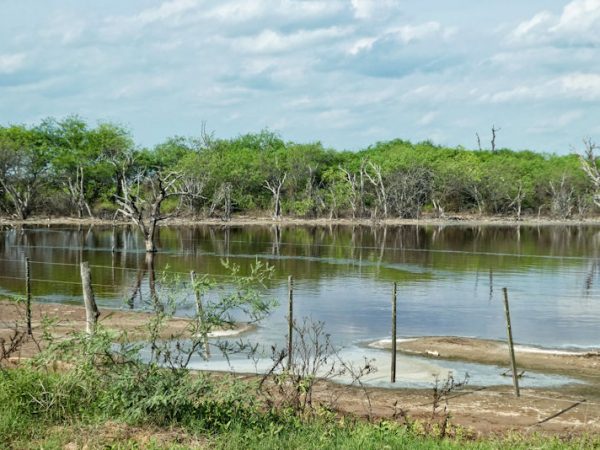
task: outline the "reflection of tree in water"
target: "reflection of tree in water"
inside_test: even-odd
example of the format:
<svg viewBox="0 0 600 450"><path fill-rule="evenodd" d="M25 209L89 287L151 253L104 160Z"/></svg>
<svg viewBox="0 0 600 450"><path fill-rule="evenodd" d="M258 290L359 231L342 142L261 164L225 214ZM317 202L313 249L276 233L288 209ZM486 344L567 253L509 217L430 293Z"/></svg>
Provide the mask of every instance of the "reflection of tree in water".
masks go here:
<svg viewBox="0 0 600 450"><path fill-rule="evenodd" d="M593 236L591 240L592 246L592 252L593 258L588 264L588 268L587 273L584 280L584 290L586 296L590 294L594 284L596 278L600 272L600 258L598 254L598 249L600 246L600 232L596 232Z"/></svg>
<svg viewBox="0 0 600 450"><path fill-rule="evenodd" d="M130 309L134 309L136 297L139 299L139 304L142 305L144 301L142 295L142 284L143 280L147 275L148 283L148 289L151 305L155 308L160 308L160 302L157 290L155 262L155 253L147 252L145 255L144 264L140 265L137 272L136 279L133 290L128 299L128 305Z"/></svg>

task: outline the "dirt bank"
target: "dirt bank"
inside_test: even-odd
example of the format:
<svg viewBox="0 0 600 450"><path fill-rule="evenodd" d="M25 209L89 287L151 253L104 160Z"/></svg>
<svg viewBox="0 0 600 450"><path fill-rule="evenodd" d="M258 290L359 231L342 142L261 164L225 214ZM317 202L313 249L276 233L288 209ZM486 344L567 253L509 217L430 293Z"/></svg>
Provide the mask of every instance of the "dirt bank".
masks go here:
<svg viewBox="0 0 600 450"><path fill-rule="evenodd" d="M427 357L497 365L509 368L509 356L507 343L499 341L470 338L446 336L439 337L420 337L412 339L401 339L397 341L397 350L402 353L419 355ZM548 373L562 374L582 379L594 383L600 383L600 351L594 350L583 352L575 352L556 350L549 350L516 345L515 350L518 370L533 370ZM391 349L391 340L387 339L370 344L373 348Z"/></svg>
<svg viewBox="0 0 600 450"><path fill-rule="evenodd" d="M32 328L34 337L40 338L43 330L42 323L45 319L51 321L51 325L48 329L55 338L63 338L73 331L85 329L85 307L48 303L33 303L32 308ZM119 332L126 331L130 339L142 339L148 335L147 325L151 317L150 313L113 310L101 308L100 323L107 329ZM14 335L15 325L23 329L25 325L25 309L23 304L7 300L0 300L0 339L9 342L11 336ZM182 318L170 318L161 331L161 337L167 338L184 334L190 325L190 320ZM238 335L252 330L254 326L247 324L239 324L231 328L215 330L210 333L210 337L229 336ZM37 346L33 342L29 342L21 348L20 356L27 357L38 352Z"/></svg>
<svg viewBox="0 0 600 450"><path fill-rule="evenodd" d="M570 434L600 433L600 392L595 385L583 385L564 387L557 389L523 389L521 398L516 398L509 387L494 387L484 388L467 386L459 390L454 390L440 400L440 407L434 412L433 404L434 400L433 389L386 389L372 388L364 389L324 381L318 382L312 401L333 406L344 413L390 419L395 415L397 420L402 420L399 415L404 414L410 419L431 420L432 416L440 417L445 406L451 414L451 423L471 429L476 435L505 434L511 430L525 433L536 432L565 435ZM85 316L83 307L55 304L33 304L33 321L34 335L40 337L40 320L44 317L54 320L53 333L58 337L64 336L72 330L83 329L85 325ZM144 313L102 309L101 321L105 327L145 336L143 328L149 317ZM23 306L9 301L0 301L0 338L9 339L16 323L24 325ZM453 354L445 349L464 347L456 337L444 346L433 347L434 342L444 342L444 338L428 338L409 342L412 348L407 348L408 342L402 342L400 348L404 351L417 353L435 349L446 359ZM493 352L499 351L498 361L503 361L503 347L497 343L501 350L494 349L493 341L489 341L485 347L477 347L477 353L488 355L489 360L483 361L474 355L472 361L485 362L494 362ZM165 330L165 337L184 331L189 323L187 319L170 319ZM30 341L24 345L17 357L29 357L39 350ZM250 331L249 326L245 325L236 328L235 333ZM585 367L590 376L594 366ZM243 378L256 378L256 375L242 375ZM590 358L589 362L598 362L600 358ZM535 355L546 359L548 355ZM566 358L580 358L562 355Z"/></svg>
<svg viewBox="0 0 600 450"><path fill-rule="evenodd" d="M384 225L392 226L405 225L432 225L441 226L454 225L477 226L486 225L509 226L521 225L534 226L559 225L600 225L600 218L596 217L592 218L565 220L556 219L549 217L539 217L535 216L525 217L518 221L513 218L505 216L483 216L467 214L451 215L444 218L438 218L430 216L424 216L418 219L398 219L394 218L382 220L361 219L355 220L345 218L339 219L329 219L323 218L315 219L289 218L285 217L279 220L274 220L270 217L260 216L235 216L228 222L218 219L196 218L172 218L161 222L161 226L178 225L184 226L201 225L230 226L263 226L267 225L294 226L316 226L349 225L379 226ZM0 225L80 225L84 226L95 225L126 225L132 222L95 219L79 219L67 217L35 217L22 221L0 216Z"/></svg>

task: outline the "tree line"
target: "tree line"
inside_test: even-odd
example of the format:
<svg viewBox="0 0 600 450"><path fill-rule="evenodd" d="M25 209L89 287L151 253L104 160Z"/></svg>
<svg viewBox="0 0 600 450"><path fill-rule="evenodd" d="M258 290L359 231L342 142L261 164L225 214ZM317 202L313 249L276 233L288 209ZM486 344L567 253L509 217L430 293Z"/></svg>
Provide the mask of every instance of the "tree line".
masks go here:
<svg viewBox="0 0 600 450"><path fill-rule="evenodd" d="M234 213L311 218L350 218L357 219L416 218L425 213L439 217L460 213L513 216L518 219L525 213L564 218L594 214L600 181L594 153L596 146L588 139L580 152L562 156L504 149L482 150L441 147L428 141L415 143L399 139L378 143L356 152L331 150L318 143L285 142L278 134L265 130L228 139L220 139L202 129L197 137L172 137L150 149L137 145L128 130L119 124L103 123L91 126L76 115L61 120L50 118L32 126L20 125L0 126L0 209L4 215L24 219L36 214L101 218L126 217L137 223L147 236L152 236L156 222L172 215L192 217L218 217L228 221Z"/></svg>

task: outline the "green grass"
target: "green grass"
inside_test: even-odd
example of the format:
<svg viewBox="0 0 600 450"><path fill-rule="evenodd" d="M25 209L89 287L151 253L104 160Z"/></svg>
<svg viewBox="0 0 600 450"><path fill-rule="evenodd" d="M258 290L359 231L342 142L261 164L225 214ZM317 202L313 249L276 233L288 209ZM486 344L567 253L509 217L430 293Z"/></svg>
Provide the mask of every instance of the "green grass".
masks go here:
<svg viewBox="0 0 600 450"><path fill-rule="evenodd" d="M341 419L332 414L317 415L309 420L290 414L268 412L254 407L254 399L232 402L233 398L249 396L249 392L239 386L225 383L211 388L219 391L220 402L210 395L205 399L196 399L194 408L178 399L182 391L173 391L173 397L161 395L162 405L146 417L131 414L131 410L124 406L126 399L115 397L124 386L99 384L92 393L90 381L73 372L55 374L32 368L0 370L0 448L31 449L35 448L60 449L70 444L76 447L128 449L147 448L186 448L197 447L221 449L344 449L351 450L386 449L525 449L600 448L600 436L588 438L580 437L568 442L555 438L539 436L505 436L501 440L489 439L473 440L456 429L454 437L441 439L417 422L411 428L391 421L375 423L349 419ZM149 381L157 390L164 389L156 385L156 378ZM184 389L184 395L195 393L194 389ZM170 409L183 408L177 413ZM150 386L139 386L147 391Z"/></svg>

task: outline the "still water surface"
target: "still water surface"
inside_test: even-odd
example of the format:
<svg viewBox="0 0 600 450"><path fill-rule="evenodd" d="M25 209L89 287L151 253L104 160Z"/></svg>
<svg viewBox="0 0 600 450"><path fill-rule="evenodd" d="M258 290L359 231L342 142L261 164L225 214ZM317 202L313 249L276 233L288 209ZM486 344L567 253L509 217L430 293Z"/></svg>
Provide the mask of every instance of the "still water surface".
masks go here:
<svg viewBox="0 0 600 450"><path fill-rule="evenodd" d="M452 335L505 339L502 287L509 289L514 336L517 343L554 348L598 348L600 344L600 227L588 226L501 227L429 226L374 227L354 226L311 227L161 227L154 264L157 274L164 270L178 272L187 279L190 270L214 275L225 283L229 280L221 262L224 257L240 265L246 273L257 258L275 266L275 273L267 294L279 300L281 305L254 335L263 343L282 342L286 332L285 318L288 274L295 277L295 313L298 318L308 316L324 322L335 343L357 353L360 349L383 358L385 353L361 348L363 343L389 337L392 282L398 281L398 329L401 336ZM142 240L133 227L35 227L0 229L0 293L23 293L24 257L32 259L33 293L37 301L81 302L78 264L81 260L90 262L98 303L102 306L143 308L149 296L151 274L146 263ZM184 315L192 310L191 303L180 311ZM133 296L138 284L141 291Z"/></svg>

